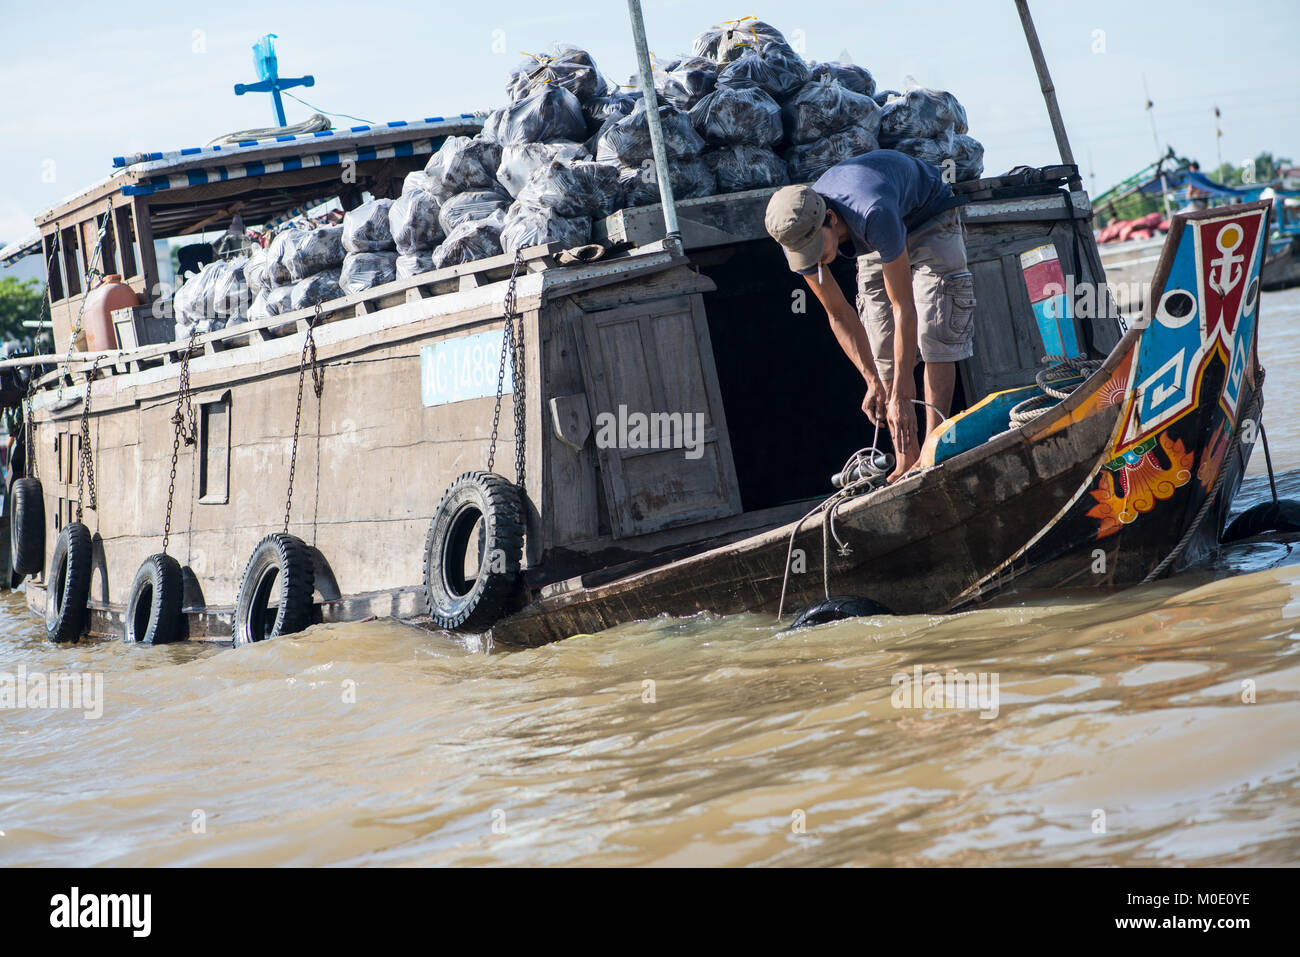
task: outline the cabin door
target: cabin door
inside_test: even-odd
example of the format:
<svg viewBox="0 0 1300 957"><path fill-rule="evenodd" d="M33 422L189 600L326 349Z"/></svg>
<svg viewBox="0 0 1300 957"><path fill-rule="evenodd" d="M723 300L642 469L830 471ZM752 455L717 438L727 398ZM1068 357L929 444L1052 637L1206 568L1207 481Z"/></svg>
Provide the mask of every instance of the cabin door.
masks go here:
<svg viewBox="0 0 1300 957"><path fill-rule="evenodd" d="M703 303L699 295L689 295L588 313L575 318L575 330L613 536L627 537L729 516L741 512L740 495Z"/></svg>

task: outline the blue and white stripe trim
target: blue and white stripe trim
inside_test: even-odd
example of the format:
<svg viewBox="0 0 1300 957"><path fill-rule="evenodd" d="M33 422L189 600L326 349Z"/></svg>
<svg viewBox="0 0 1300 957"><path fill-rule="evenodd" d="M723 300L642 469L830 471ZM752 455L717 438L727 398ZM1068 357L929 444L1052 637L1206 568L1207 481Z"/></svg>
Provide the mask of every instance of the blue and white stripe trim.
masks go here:
<svg viewBox="0 0 1300 957"><path fill-rule="evenodd" d="M123 184L120 192L126 196L149 195L165 190L186 188L224 181L309 168L339 165L345 163L425 154L434 151L432 138L375 147L361 147L346 151L328 151L312 154L286 157L270 162L247 162L189 170L184 172L150 177L138 184Z"/></svg>
<svg viewBox="0 0 1300 957"><path fill-rule="evenodd" d="M118 156L113 158L113 167L120 168L146 163L175 163L206 155L227 155L248 149L273 147L287 142L312 141L327 138L346 138L387 132L396 129L402 129L417 132L443 125L462 125L465 120L475 121L477 117L470 113L463 113L456 117L433 117L412 121L394 121L383 124L354 126L346 129L337 129L299 134L288 134L262 139L247 140L231 145L218 145L184 148L176 151L140 153L129 156Z"/></svg>

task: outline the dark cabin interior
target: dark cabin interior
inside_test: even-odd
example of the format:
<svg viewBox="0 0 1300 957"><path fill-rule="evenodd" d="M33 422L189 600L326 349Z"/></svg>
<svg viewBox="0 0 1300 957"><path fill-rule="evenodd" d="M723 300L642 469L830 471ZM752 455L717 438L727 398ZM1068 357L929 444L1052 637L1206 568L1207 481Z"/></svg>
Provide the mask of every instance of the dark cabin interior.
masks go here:
<svg viewBox="0 0 1300 957"><path fill-rule="evenodd" d="M830 480L853 452L872 443L875 429L860 408L866 391L860 375L841 350L822 307L803 279L790 271L778 243L760 240L706 252L695 257L702 273L714 281L718 290L703 296L744 511L751 511L802 500L822 499L833 490ZM831 269L851 305L856 299L856 262L840 258ZM965 408L959 376L952 409ZM923 397L922 365L916 366L917 397ZM804 312L794 311L796 289L803 291ZM893 451L886 431L882 428L878 447ZM924 434L924 411L918 406L919 434Z"/></svg>

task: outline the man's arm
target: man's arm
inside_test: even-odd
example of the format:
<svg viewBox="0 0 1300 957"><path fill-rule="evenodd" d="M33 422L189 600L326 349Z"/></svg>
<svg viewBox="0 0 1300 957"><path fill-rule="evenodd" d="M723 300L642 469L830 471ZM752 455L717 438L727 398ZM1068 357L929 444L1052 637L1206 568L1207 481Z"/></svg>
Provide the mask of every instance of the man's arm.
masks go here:
<svg viewBox="0 0 1300 957"><path fill-rule="evenodd" d="M897 454L900 461L900 473L910 466L919 455L915 425L915 412L913 405L915 390L913 371L915 365L918 318L914 300L909 256L905 249L897 258L883 265L883 276L885 287L893 308L894 328L894 373L887 415Z"/></svg>
<svg viewBox="0 0 1300 957"><path fill-rule="evenodd" d="M863 324L855 309L847 301L839 284L831 275L829 269L822 269L823 282L816 273L805 276L810 287L826 311L833 332L843 351L863 377L868 387L868 393L863 408L873 423L884 424L886 410L884 390L877 371Z"/></svg>

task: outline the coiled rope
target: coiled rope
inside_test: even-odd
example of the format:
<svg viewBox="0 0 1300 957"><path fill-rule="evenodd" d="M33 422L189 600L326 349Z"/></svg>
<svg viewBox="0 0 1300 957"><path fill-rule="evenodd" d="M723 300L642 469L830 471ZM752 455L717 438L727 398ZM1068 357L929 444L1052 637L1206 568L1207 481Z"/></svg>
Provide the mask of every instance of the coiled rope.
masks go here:
<svg viewBox="0 0 1300 957"><path fill-rule="evenodd" d="M1010 423L1016 427L1024 426L1049 409L1054 407L1066 398L1103 365L1104 361L1057 355L1044 356L1042 362L1052 364L1036 374L1035 381L1040 393L1023 400L1010 410Z"/></svg>

